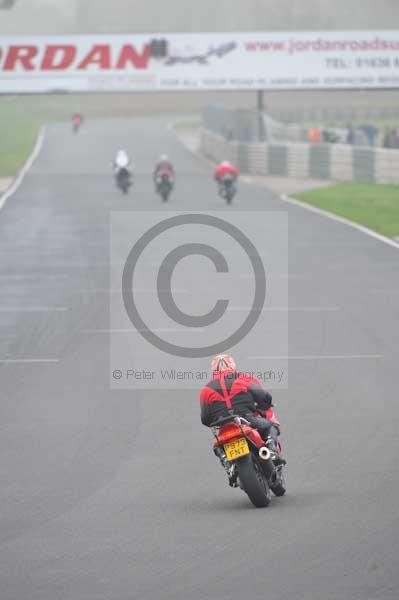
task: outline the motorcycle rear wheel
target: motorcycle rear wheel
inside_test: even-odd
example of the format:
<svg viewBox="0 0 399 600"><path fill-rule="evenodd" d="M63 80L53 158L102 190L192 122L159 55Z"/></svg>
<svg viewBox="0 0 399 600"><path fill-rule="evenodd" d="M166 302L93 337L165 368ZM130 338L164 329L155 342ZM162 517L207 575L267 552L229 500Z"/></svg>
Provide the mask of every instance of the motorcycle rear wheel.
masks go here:
<svg viewBox="0 0 399 600"><path fill-rule="evenodd" d="M259 508L268 506L271 499L271 492L265 477L259 466L253 458L251 454L237 460L236 465L237 465L238 477L242 487L255 507Z"/></svg>

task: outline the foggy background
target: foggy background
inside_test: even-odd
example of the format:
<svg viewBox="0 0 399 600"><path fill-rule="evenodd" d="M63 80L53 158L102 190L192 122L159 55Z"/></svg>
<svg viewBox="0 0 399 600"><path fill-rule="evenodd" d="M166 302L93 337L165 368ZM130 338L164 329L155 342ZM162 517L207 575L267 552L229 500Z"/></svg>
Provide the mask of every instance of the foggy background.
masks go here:
<svg viewBox="0 0 399 600"><path fill-rule="evenodd" d="M0 12L0 33L5 34L21 34L98 32L193 31L265 30L366 29L393 29L399 22L399 4L398 0L295 0L199 0L171 0L164 2L157 0L16 0L14 8Z"/></svg>

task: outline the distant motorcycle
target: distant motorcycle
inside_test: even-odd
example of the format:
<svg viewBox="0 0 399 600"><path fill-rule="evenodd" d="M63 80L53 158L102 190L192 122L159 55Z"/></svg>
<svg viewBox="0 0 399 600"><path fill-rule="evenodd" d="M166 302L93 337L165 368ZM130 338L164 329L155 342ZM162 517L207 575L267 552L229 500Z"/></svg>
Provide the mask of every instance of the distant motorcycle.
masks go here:
<svg viewBox="0 0 399 600"><path fill-rule="evenodd" d="M269 505L272 491L275 496L283 496L286 490L282 464L275 464L276 456L267 446L267 442L263 440L258 431L250 426L247 420L232 413L230 416L222 418L210 425L215 438L213 445L213 451L220 461L227 474L229 485L236 488L240 487L248 496L255 507L265 507Z"/></svg>
<svg viewBox="0 0 399 600"><path fill-rule="evenodd" d="M156 175L155 179L156 191L161 197L164 202L167 202L170 194L173 191L174 181L172 173L168 170L160 170Z"/></svg>
<svg viewBox="0 0 399 600"><path fill-rule="evenodd" d="M78 133L82 124L83 119L81 115L77 114L76 113L73 117L72 122L72 129L73 133Z"/></svg>
<svg viewBox="0 0 399 600"><path fill-rule="evenodd" d="M237 191L236 182L236 178L230 173L226 173L219 182L219 192L220 196L226 200L227 204L231 204L232 201Z"/></svg>
<svg viewBox="0 0 399 600"><path fill-rule="evenodd" d="M117 187L121 190L123 194L128 194L129 190L133 183L132 176L130 170L126 167L120 167L115 174L115 178Z"/></svg>

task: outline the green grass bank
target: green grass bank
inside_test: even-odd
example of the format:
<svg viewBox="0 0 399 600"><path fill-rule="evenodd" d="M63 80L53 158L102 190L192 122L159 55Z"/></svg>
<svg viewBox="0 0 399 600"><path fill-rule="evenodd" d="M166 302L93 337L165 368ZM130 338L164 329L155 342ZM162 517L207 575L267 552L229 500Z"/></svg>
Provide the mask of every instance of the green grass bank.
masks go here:
<svg viewBox="0 0 399 600"><path fill-rule="evenodd" d="M342 183L328 187L295 194L296 198L311 205L343 217L360 224L388 237L399 237L399 185L369 184L368 183Z"/></svg>

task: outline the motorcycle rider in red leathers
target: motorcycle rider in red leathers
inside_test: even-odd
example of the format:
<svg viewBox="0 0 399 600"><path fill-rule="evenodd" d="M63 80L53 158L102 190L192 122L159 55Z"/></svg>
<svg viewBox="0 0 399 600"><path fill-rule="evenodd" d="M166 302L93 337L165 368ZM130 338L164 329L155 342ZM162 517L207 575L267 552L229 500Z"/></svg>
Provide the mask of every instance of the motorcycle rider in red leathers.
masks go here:
<svg viewBox="0 0 399 600"><path fill-rule="evenodd" d="M257 429L274 456L275 465L287 463L281 456L281 448L278 437L280 433L280 424L274 412L271 394L264 389L258 379L248 374L237 371L234 359L228 354L216 356L211 362L212 378L202 389L200 395L201 421L205 426L209 426L219 418L228 416L230 410L234 414L245 418L253 428Z"/></svg>
<svg viewBox="0 0 399 600"><path fill-rule="evenodd" d="M238 177L238 169L229 161L225 160L220 163L215 169L214 174L214 178L218 181L222 179L226 174L231 174L236 180Z"/></svg>
<svg viewBox="0 0 399 600"><path fill-rule="evenodd" d="M80 127L82 125L83 119L82 115L79 113L75 113L72 118L72 120L73 128L77 131Z"/></svg>
<svg viewBox="0 0 399 600"><path fill-rule="evenodd" d="M168 156L164 154L160 157L155 166L153 174L153 180L156 187L156 182L157 178L161 173L165 172L169 174L170 181L173 187L175 180L175 171L173 165Z"/></svg>
<svg viewBox="0 0 399 600"><path fill-rule="evenodd" d="M214 178L219 186L219 194L223 185L223 181L226 175L230 175L235 183L238 177L238 170L230 161L224 160L215 168L214 173Z"/></svg>

